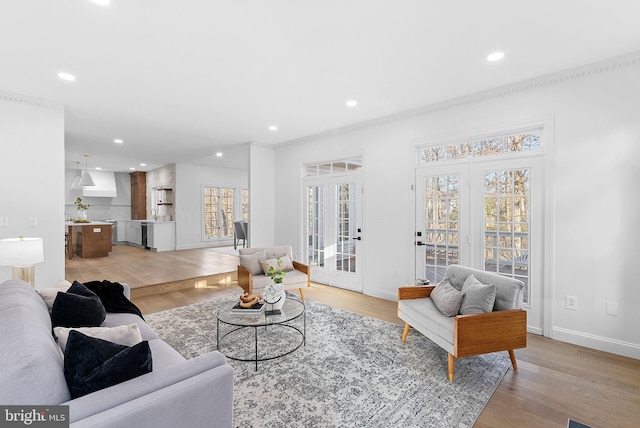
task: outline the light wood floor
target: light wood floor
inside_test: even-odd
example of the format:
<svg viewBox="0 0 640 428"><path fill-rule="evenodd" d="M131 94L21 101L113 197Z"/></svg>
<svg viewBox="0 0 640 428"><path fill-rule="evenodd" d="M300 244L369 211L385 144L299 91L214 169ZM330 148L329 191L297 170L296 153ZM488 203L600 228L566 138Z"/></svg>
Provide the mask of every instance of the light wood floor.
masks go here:
<svg viewBox="0 0 640 428"><path fill-rule="evenodd" d="M640 427L640 361L569 344L530 334L527 348L516 351L519 369L515 374L510 368L477 421L475 426L481 428L498 427L566 427L568 418L572 418L591 427ZM319 284L313 284L304 292L307 298L347 310L402 325L396 314L396 303ZM189 304L219 296L240 294L240 289L235 283L225 283L208 286L175 291L132 299L145 314ZM110 268L104 260L99 271L104 279L112 280L118 275L119 263L114 263ZM207 251L202 257L206 259L217 258L217 253L205 250L184 250L199 252ZM173 254L174 262L180 258L181 254ZM412 330L407 340L418 333ZM398 347L403 345L398 336ZM189 257L199 258L186 252ZM150 258L149 263L156 264Z"/></svg>

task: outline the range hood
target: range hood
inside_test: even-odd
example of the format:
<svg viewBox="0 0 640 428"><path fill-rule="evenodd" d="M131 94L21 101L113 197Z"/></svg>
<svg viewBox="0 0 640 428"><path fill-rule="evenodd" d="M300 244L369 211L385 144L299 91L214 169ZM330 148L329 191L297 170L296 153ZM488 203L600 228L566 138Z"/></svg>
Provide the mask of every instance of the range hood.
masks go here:
<svg viewBox="0 0 640 428"><path fill-rule="evenodd" d="M96 185L94 186L84 186L81 194L86 197L116 197L117 195L115 176L115 172L105 171L91 171L90 173Z"/></svg>

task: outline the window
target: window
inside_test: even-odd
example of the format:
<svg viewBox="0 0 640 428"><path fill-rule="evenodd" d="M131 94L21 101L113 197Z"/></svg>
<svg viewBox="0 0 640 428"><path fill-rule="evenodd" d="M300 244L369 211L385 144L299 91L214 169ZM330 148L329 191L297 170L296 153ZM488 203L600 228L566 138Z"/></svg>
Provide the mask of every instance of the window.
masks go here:
<svg viewBox="0 0 640 428"><path fill-rule="evenodd" d="M241 199L241 203L242 221L244 222L248 222L248 189L244 188L241 191L242 196Z"/></svg>
<svg viewBox="0 0 640 428"><path fill-rule="evenodd" d="M363 161L361 157L356 158L336 161L305 165L304 172L306 177L313 176L335 174L359 171L363 165Z"/></svg>
<svg viewBox="0 0 640 428"><path fill-rule="evenodd" d="M223 188L219 187L203 186L203 239L207 240L221 238L229 238L233 236L234 201L235 188Z"/></svg>
<svg viewBox="0 0 640 428"><path fill-rule="evenodd" d="M447 145L424 147L418 148L418 164L422 164L470 158L474 158L499 155L511 153L541 151L540 136L541 138L541 130L537 129L529 132L491 137L466 142Z"/></svg>
<svg viewBox="0 0 640 428"><path fill-rule="evenodd" d="M311 266L324 266L324 255L325 251L324 240L324 185L312 185L307 187L306 192L307 199L306 203L307 217L307 224L306 233L308 242L307 257L307 263Z"/></svg>

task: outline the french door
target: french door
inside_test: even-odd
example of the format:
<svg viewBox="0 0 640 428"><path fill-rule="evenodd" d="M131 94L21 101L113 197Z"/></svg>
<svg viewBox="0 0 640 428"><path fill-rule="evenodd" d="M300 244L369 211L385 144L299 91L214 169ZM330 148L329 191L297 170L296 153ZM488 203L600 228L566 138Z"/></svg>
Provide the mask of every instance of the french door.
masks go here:
<svg viewBox="0 0 640 428"><path fill-rule="evenodd" d="M446 267L450 264L462 264L522 280L525 284L523 304L528 313L527 320L529 331L542 335L543 327L543 301L542 296L543 260L543 196L544 182L542 157L492 161L478 161L453 165L418 168L416 174L416 278L429 280L433 285L443 280Z"/></svg>
<svg viewBox="0 0 640 428"><path fill-rule="evenodd" d="M304 229L303 234L305 241L303 246L305 260L311 268L311 280L321 283L361 292L362 288L362 231L361 227L362 199L361 174L350 174L342 176L307 178L303 180L304 192Z"/></svg>

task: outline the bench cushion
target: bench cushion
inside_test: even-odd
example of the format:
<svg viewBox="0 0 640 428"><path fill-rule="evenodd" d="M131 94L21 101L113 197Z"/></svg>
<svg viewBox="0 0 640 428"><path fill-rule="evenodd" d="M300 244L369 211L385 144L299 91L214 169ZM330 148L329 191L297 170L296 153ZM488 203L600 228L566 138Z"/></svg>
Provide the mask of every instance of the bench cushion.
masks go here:
<svg viewBox="0 0 640 428"><path fill-rule="evenodd" d="M294 289L307 286L307 281L308 279L306 274L297 270L293 270L286 273L282 283L285 289ZM270 277L263 275L254 275L252 278L252 292L255 294L260 294L268 284L273 282Z"/></svg>
<svg viewBox="0 0 640 428"><path fill-rule="evenodd" d="M409 323L411 326L449 352L453 352L454 330L454 317L445 317L438 309L430 298L420 298L418 299L399 300L398 305L400 318Z"/></svg>

